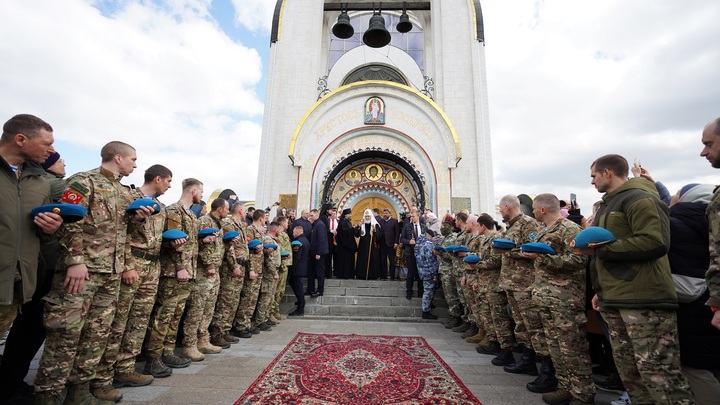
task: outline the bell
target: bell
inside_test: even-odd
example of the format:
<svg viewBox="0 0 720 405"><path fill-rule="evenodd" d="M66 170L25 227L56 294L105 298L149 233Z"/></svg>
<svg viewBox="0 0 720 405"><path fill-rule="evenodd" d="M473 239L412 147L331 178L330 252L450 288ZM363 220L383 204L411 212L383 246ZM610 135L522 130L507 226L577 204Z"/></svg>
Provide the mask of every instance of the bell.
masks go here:
<svg viewBox="0 0 720 405"><path fill-rule="evenodd" d="M375 12L369 22L369 27L363 35L363 42L370 47L375 48L380 48L389 44L391 39L391 35L385 27L385 21L379 12Z"/></svg>
<svg viewBox="0 0 720 405"><path fill-rule="evenodd" d="M404 9L399 19L399 22L396 27L397 31L401 33L406 33L412 30L413 26L407 13Z"/></svg>
<svg viewBox="0 0 720 405"><path fill-rule="evenodd" d="M350 18L346 10L343 10L338 17L336 23L332 29L333 34L338 38L343 39L347 39L353 36L354 32L354 29L350 23Z"/></svg>

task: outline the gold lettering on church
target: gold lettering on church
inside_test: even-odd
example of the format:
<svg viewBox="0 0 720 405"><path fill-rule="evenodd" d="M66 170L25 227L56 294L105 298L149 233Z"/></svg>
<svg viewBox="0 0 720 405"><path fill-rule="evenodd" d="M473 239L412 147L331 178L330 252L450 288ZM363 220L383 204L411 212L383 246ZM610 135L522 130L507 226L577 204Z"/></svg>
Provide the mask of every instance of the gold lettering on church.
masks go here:
<svg viewBox="0 0 720 405"><path fill-rule="evenodd" d="M338 115L330 119L324 123L319 126L317 130L315 130L314 134L318 140L335 128L349 121L354 120L358 120L362 118L362 114L360 110L356 109Z"/></svg>
<svg viewBox="0 0 720 405"><path fill-rule="evenodd" d="M389 120L396 120L400 121L417 130L421 133L425 135L429 139L434 139L435 135L432 130L431 125L407 113L400 110L393 109L389 111Z"/></svg>

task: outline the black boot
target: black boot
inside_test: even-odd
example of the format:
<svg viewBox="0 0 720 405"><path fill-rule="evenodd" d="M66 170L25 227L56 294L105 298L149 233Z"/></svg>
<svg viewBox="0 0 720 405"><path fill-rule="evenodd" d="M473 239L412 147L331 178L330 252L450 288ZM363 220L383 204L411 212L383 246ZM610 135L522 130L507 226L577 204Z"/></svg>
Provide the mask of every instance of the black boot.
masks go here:
<svg viewBox="0 0 720 405"><path fill-rule="evenodd" d="M512 350L508 349L502 349L498 355L490 361L492 364L498 366L504 366L511 365L515 363L515 361Z"/></svg>
<svg viewBox="0 0 720 405"><path fill-rule="evenodd" d="M504 366L504 371L507 372L517 374L525 374L533 376L537 376L539 373L535 361L535 354L534 349L524 348L520 361L516 362L515 364L511 365Z"/></svg>
<svg viewBox="0 0 720 405"><path fill-rule="evenodd" d="M443 324L444 328L451 329L455 327L459 326L463 324L462 319L459 317L451 317L448 322L444 323Z"/></svg>
<svg viewBox="0 0 720 405"><path fill-rule="evenodd" d="M543 356L541 361L540 374L534 381L527 384L526 387L529 391L537 393L545 393L557 390L558 386L558 381L555 375L555 369L552 360L550 356Z"/></svg>
<svg viewBox="0 0 720 405"><path fill-rule="evenodd" d="M475 324L471 324L471 328L467 331L465 332L461 335L463 339L469 337L474 336L479 333L479 329Z"/></svg>
<svg viewBox="0 0 720 405"><path fill-rule="evenodd" d="M464 322L459 326L455 327L451 329L454 332L458 333L462 333L467 331L471 328L471 324L468 322Z"/></svg>

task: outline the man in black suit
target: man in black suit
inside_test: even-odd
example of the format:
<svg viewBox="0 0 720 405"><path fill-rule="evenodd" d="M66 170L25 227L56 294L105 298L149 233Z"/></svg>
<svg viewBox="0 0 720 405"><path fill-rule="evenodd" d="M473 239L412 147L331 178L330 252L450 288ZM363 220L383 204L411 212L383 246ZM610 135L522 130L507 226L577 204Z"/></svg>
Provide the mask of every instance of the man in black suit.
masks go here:
<svg viewBox="0 0 720 405"><path fill-rule="evenodd" d="M313 299L324 294L325 264L325 257L329 252L327 237L327 230L322 220L319 220L319 213L317 209L313 209L310 213L310 219L312 223L312 228L310 241L308 277L308 286L307 290ZM317 279L317 290L314 286Z"/></svg>
<svg viewBox="0 0 720 405"><path fill-rule="evenodd" d="M400 229L398 221L391 217L391 213L389 209L385 208L383 211L383 217L380 222L384 236L384 241L380 245L381 279L386 279L388 275L388 259L389 261L389 273L391 281L396 279L395 252L400 236Z"/></svg>
<svg viewBox="0 0 720 405"><path fill-rule="evenodd" d="M292 224L293 230L297 226L301 226L303 229L303 233L305 237L309 240L311 239L312 225L311 221L309 219L309 211L305 209L301 211L301 217L297 218Z"/></svg>
<svg viewBox="0 0 720 405"><path fill-rule="evenodd" d="M293 238L302 244L299 246L293 246L293 254L292 252L293 261L288 273L289 283L297 300L297 308L292 312L288 316L303 316L305 303L303 284L302 279L308 276L308 262L310 247L310 243L304 235L302 226L297 226L293 228Z"/></svg>
<svg viewBox="0 0 720 405"><path fill-rule="evenodd" d="M410 219L405 224L401 233L400 239L405 251L408 270L406 282L406 297L408 300L412 299L413 291L413 282L417 280L418 286L418 297L422 297L423 293L423 284L419 277L414 250L416 241L418 237L425 234L426 228L425 224L420 221L420 215L417 207L411 207L409 215Z"/></svg>

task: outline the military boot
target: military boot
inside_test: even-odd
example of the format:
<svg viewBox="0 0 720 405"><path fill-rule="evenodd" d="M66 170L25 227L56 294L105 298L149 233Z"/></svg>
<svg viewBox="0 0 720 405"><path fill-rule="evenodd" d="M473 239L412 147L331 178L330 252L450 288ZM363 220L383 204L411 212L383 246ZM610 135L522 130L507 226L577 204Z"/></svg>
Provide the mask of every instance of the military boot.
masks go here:
<svg viewBox="0 0 720 405"><path fill-rule="evenodd" d="M461 333L465 332L471 328L471 324L467 322L463 322L460 326L454 327L451 329L452 331L457 333Z"/></svg>
<svg viewBox="0 0 720 405"><path fill-rule="evenodd" d="M482 344L487 341L483 340L485 341L479 343L476 347L476 351L481 354L492 355L498 355L501 351L500 343L496 341L490 342L488 340L487 344Z"/></svg>
<svg viewBox="0 0 720 405"><path fill-rule="evenodd" d="M479 343L483 341L486 341L488 338L484 330L479 330L476 334L472 335L466 337L465 340L470 343Z"/></svg>
<svg viewBox="0 0 720 405"><path fill-rule="evenodd" d="M187 346L183 348L181 353L183 357L187 358L194 362L204 361L205 355L199 351L196 345Z"/></svg>
<svg viewBox="0 0 720 405"><path fill-rule="evenodd" d="M169 377L172 373L172 369L166 366L160 357L154 358L148 357L145 365L143 370L143 374L150 375L156 378L162 378Z"/></svg>
<svg viewBox="0 0 720 405"><path fill-rule="evenodd" d="M39 392L35 393L34 400L34 405L62 405L65 399L59 394L55 395L49 392Z"/></svg>
<svg viewBox="0 0 720 405"><path fill-rule="evenodd" d="M145 375L135 371L128 373L116 374L113 379L113 385L118 388L125 387L139 387L148 385L152 383L155 378L151 375Z"/></svg>
<svg viewBox="0 0 720 405"><path fill-rule="evenodd" d="M540 374L534 381L527 384L526 387L529 391L537 393L548 393L557 390L558 386L558 381L555 374L555 369L552 360L550 356L543 356L541 361Z"/></svg>
<svg viewBox="0 0 720 405"><path fill-rule="evenodd" d="M174 368L185 368L189 366L192 362L192 360L188 358L178 356L173 353L171 354L162 356L162 361L167 367Z"/></svg>
<svg viewBox="0 0 720 405"><path fill-rule="evenodd" d="M443 323L443 326L447 329L451 329L455 327L459 326L463 324L462 319L458 317L451 317L447 322Z"/></svg>
<svg viewBox="0 0 720 405"><path fill-rule="evenodd" d="M518 374L525 374L533 376L538 376L538 371L537 366L535 360L535 354L534 349L524 348L520 361L516 362L513 364L504 366L504 371L511 373Z"/></svg>
<svg viewBox="0 0 720 405"><path fill-rule="evenodd" d="M585 401L575 398L573 398L569 405L594 405L595 403L595 395L592 395L589 399Z"/></svg>
<svg viewBox="0 0 720 405"><path fill-rule="evenodd" d="M68 386L67 393L64 404L67 405L113 405L114 401L101 400L97 398L90 393L90 387L89 383L83 383L81 384L72 384Z"/></svg>
<svg viewBox="0 0 720 405"><path fill-rule="evenodd" d="M210 344L221 348L222 349L226 349L230 348L230 342L226 341L222 335L215 335L217 336L213 336L210 340Z"/></svg>
<svg viewBox="0 0 720 405"><path fill-rule="evenodd" d="M491 361L492 364L498 366L506 366L514 364L515 360L511 349L502 349Z"/></svg>
<svg viewBox="0 0 720 405"><path fill-rule="evenodd" d="M228 333L229 334L224 334L222 337L225 341L231 344L234 344L239 343L240 339Z"/></svg>
<svg viewBox="0 0 720 405"><path fill-rule="evenodd" d="M475 324L471 324L471 325L470 329L465 332L461 335L463 339L473 336L477 335L480 331L480 329ZM484 335L484 330L483 333Z"/></svg>
<svg viewBox="0 0 720 405"><path fill-rule="evenodd" d="M197 348L198 351L204 354L217 354L222 351L222 347L216 346L211 344L209 340L209 336L205 336L198 339Z"/></svg>
<svg viewBox="0 0 720 405"><path fill-rule="evenodd" d="M548 404L553 405L569 405L574 398L568 391L562 390L557 390L552 392L546 393L542 395L542 399Z"/></svg>
<svg viewBox="0 0 720 405"><path fill-rule="evenodd" d="M92 388L93 396L102 401L106 401L117 402L121 401L123 397L122 393L110 384Z"/></svg>

